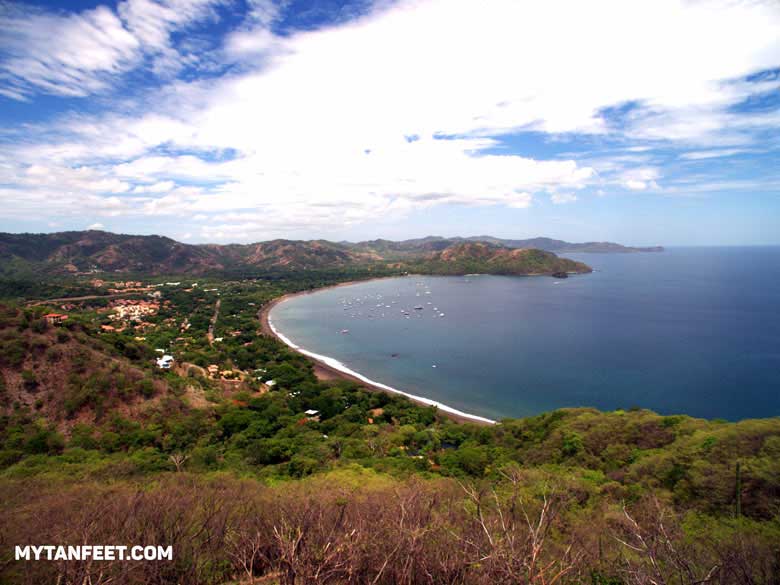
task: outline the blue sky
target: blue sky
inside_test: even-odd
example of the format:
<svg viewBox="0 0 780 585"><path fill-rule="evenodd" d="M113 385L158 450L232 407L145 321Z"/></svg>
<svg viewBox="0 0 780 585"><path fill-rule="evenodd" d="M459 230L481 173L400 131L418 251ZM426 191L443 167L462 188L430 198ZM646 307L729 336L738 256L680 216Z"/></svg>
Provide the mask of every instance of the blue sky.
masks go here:
<svg viewBox="0 0 780 585"><path fill-rule="evenodd" d="M780 243L780 6L773 0L627 1L516 0L355 0L125 0L110 2L84 1L0 3L0 230L44 232L92 228L128 233L160 233L187 242L249 242L281 237L331 240L486 234L518 238L544 235L574 241L608 240L637 245L739 245Z"/></svg>

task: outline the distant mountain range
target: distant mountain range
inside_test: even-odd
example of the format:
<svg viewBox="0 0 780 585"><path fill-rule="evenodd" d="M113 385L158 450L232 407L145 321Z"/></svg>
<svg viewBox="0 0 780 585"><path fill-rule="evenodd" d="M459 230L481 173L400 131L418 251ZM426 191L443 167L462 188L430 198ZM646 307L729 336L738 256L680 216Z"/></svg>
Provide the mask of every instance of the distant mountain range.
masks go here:
<svg viewBox="0 0 780 585"><path fill-rule="evenodd" d="M661 246L651 247L630 247L610 242L598 242L572 243L561 240L542 237L527 239L504 239L491 236L481 236L444 238L436 236L430 236L425 238L396 241L380 239L356 243L342 242L341 244L362 252L375 253L384 257L402 257L410 254L414 255L427 252L440 251L454 244L465 242L483 242L507 248L533 248L558 254L565 253L620 253L661 252L665 249Z"/></svg>
<svg viewBox="0 0 780 585"><path fill-rule="evenodd" d="M246 245L197 245L185 244L166 237L116 234L93 230L42 234L0 234L0 274L24 270L42 269L73 273L92 270L166 274L187 273L199 274L246 268L266 270L279 269L329 269L345 267L360 261L362 255L350 251L343 246L323 241L302 242L278 240Z"/></svg>
<svg viewBox="0 0 780 585"><path fill-rule="evenodd" d="M167 274L185 273L200 274L239 270L274 271L347 269L372 266L422 272L448 274L474 272L488 272L504 274L527 274L565 272L588 272L587 265L556 257L555 253L578 252L626 252L659 251L663 248L631 248L608 242L576 244L545 238L525 240L508 240L486 236L463 238L430 237L397 242L383 239L354 243L347 242L275 240L250 244L198 245L185 244L166 237L127 235L92 230L41 234L20 234L0 233L0 275L9 276L42 272L75 273L93 270L136 273Z"/></svg>

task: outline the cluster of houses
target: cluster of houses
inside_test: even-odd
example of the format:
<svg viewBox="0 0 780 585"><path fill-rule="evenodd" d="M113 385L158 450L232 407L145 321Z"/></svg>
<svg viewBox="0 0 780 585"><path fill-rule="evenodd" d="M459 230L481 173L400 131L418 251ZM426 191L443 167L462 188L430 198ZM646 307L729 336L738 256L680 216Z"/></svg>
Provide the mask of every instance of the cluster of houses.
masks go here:
<svg viewBox="0 0 780 585"><path fill-rule="evenodd" d="M90 281L90 285L97 288L109 287L107 292L116 293L125 292L135 290L149 290L149 287L144 285L141 281L125 281L107 282L101 279L95 278Z"/></svg>
<svg viewBox="0 0 780 585"><path fill-rule="evenodd" d="M139 321L143 320L143 317L156 314L159 310L160 304L158 301L119 299L112 302L110 307L115 312L109 316L109 320Z"/></svg>
<svg viewBox="0 0 780 585"><path fill-rule="evenodd" d="M212 364L206 367L209 377L215 379L230 380L234 380L239 381L242 377L242 373L238 371L230 369L220 370L219 366L215 364Z"/></svg>

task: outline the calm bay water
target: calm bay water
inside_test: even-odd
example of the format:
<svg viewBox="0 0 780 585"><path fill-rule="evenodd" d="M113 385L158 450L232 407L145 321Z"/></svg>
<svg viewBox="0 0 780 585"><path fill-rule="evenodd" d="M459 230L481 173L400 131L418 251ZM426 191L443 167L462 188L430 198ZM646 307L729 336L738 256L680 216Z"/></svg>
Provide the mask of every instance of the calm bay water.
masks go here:
<svg viewBox="0 0 780 585"><path fill-rule="evenodd" d="M462 411L496 419L531 415L561 407L590 406L606 410L644 406L664 414L681 413L710 418L737 419L780 415L780 247L753 247L749 248L673 248L663 253L569 255L592 266L596 272L559 281L548 277L407 277L362 283L301 296L276 306L270 315L276 328L300 347L330 357L374 380L448 405Z"/></svg>

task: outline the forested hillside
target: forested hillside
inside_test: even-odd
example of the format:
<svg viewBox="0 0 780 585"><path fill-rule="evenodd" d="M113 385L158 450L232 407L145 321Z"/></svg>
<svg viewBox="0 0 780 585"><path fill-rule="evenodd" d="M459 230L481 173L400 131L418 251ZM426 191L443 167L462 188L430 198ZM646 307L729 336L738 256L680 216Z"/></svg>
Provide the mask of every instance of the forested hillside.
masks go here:
<svg viewBox="0 0 780 585"><path fill-rule="evenodd" d="M505 275L540 275L549 274L562 275L574 273L588 273L592 270L584 263L558 257L554 254L537 249L510 249L479 242L470 242L451 245L441 251L432 253L418 260L410 260L407 264L411 271L426 274L459 275L477 273L485 273Z"/></svg>

